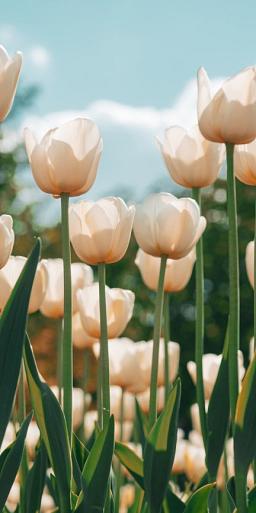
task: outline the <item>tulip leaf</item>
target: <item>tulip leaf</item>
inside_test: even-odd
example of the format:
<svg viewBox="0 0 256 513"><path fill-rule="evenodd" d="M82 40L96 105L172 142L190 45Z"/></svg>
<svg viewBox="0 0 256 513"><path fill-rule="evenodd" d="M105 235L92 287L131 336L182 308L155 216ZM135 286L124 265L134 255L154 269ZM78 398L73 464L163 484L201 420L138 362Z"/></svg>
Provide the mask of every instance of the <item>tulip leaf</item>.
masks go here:
<svg viewBox="0 0 256 513"><path fill-rule="evenodd" d="M120 442L116 442L115 447L115 454L118 458L121 463L129 472L133 476L135 480L142 489L144 489L143 465L143 460L135 453L125 444Z"/></svg>
<svg viewBox="0 0 256 513"><path fill-rule="evenodd" d="M167 489L167 491L163 504L163 513L183 513L185 508L185 505L181 499L175 495L169 486Z"/></svg>
<svg viewBox="0 0 256 513"><path fill-rule="evenodd" d="M46 474L48 464L48 460L46 451L43 442L41 442L36 454L35 460L33 465L29 471L26 479L24 493L24 508L27 513L37 513L40 509L42 496L45 484Z"/></svg>
<svg viewBox="0 0 256 513"><path fill-rule="evenodd" d="M227 494L230 508L231 508L232 512L236 506L235 487L235 480L233 475L228 481L226 485Z"/></svg>
<svg viewBox="0 0 256 513"><path fill-rule="evenodd" d="M104 429L97 434L95 441L86 460L82 473L83 483L83 492L80 494L77 509L76 508L77 513L103 513L107 493L114 447L114 418L112 415L104 428Z"/></svg>
<svg viewBox="0 0 256 513"><path fill-rule="evenodd" d="M142 447L143 451L144 451L146 439L146 433L148 432L147 419L146 417L141 410L139 403L136 398L135 400L136 418L136 427L138 434L140 443Z"/></svg>
<svg viewBox="0 0 256 513"><path fill-rule="evenodd" d="M134 500L131 506L129 507L128 508L128 513L140 513L141 510L142 512L142 506L144 495L144 493L139 486L135 485L135 495Z"/></svg>
<svg viewBox="0 0 256 513"><path fill-rule="evenodd" d="M181 389L181 383L179 378L178 378L169 394L165 407L147 436L144 454L144 473L145 495L150 508L151 513L159 513L165 495L167 490L170 475L174 459L177 439L178 419L180 403Z"/></svg>
<svg viewBox="0 0 256 513"><path fill-rule="evenodd" d="M215 486L215 483L205 485L192 494L188 501L184 510L184 513L207 513L208 511L208 504L209 496L211 492Z"/></svg>
<svg viewBox="0 0 256 513"><path fill-rule="evenodd" d="M39 258L41 245L38 239L17 281L0 319L0 402L1 406L0 425L0 447L2 442L10 416L12 408L21 366L22 354L30 295Z"/></svg>
<svg viewBox="0 0 256 513"><path fill-rule="evenodd" d="M19 431L16 439L1 455L0 487L0 512L3 509L14 481L19 468L23 452L25 440L28 428L32 417L32 412L23 422Z"/></svg>
<svg viewBox="0 0 256 513"><path fill-rule="evenodd" d="M68 439L66 423L63 413L58 401L48 385L41 380L37 369L32 349L27 337L26 336L24 353L24 357L27 379L35 415L46 450L52 467L55 474L58 493L58 498L60 503L62 513L70 513L71 481L72 472L71 457L71 453Z"/></svg>
<svg viewBox="0 0 256 513"><path fill-rule="evenodd" d="M254 486L250 491L248 494L248 513L255 513L256 509L256 486Z"/></svg>
<svg viewBox="0 0 256 513"><path fill-rule="evenodd" d="M208 433L206 453L206 463L209 474L212 480L216 479L218 469L221 457L223 453L229 422L230 408L229 392L228 347L228 328L227 330L222 359L218 374L209 403L207 418Z"/></svg>
<svg viewBox="0 0 256 513"><path fill-rule="evenodd" d="M248 368L242 384L241 392L238 397L235 418L234 441L234 448L235 466L236 472L243 474L247 474L251 462L256 455L256 432L255 428L256 424L256 410L255 406L256 388L256 352Z"/></svg>

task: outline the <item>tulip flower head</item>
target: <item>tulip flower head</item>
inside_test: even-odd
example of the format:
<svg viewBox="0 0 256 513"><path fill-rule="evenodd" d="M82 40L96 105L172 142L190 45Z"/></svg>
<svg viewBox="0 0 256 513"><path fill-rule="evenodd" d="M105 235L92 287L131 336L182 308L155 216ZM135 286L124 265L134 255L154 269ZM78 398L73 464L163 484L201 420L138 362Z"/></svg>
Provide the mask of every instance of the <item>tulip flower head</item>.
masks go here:
<svg viewBox="0 0 256 513"><path fill-rule="evenodd" d="M245 260L247 275L252 288L254 288L254 241L250 241L247 246L246 249L246 255Z"/></svg>
<svg viewBox="0 0 256 513"><path fill-rule="evenodd" d="M108 338L116 338L123 332L132 316L134 304L135 296L132 291L118 288L111 289L107 286L105 287L106 301ZM82 324L88 335L96 339L99 339L101 334L100 319L99 292L99 287L98 283L95 283L77 291L77 300Z"/></svg>
<svg viewBox="0 0 256 513"><path fill-rule="evenodd" d="M210 399L217 377L222 358L222 355L210 354L203 354L203 371L204 391L206 400ZM196 363L191 361L187 363L187 368L190 375L195 385L196 383L197 376L196 369ZM237 356L238 360L239 374L239 378L240 384L245 372L243 364L243 355L241 351L239 351Z"/></svg>
<svg viewBox="0 0 256 513"><path fill-rule="evenodd" d="M198 204L193 199L187 198L176 198L173 194L161 192L161 193L152 194L145 199L143 203L137 206L134 223L134 232L138 245L142 248L144 252L156 257L166 256L175 260L186 256L196 244L206 227L206 219L200 215L200 210Z"/></svg>
<svg viewBox="0 0 256 513"><path fill-rule="evenodd" d="M10 57L5 48L0 45L0 121L2 121L6 118L8 114L11 109L16 91L22 63L22 56L21 52L17 52L14 57Z"/></svg>
<svg viewBox="0 0 256 513"><path fill-rule="evenodd" d="M204 137L210 141L223 143L238 144L248 144L256 138L256 67L249 67L244 69L236 75L226 80L214 96L212 96L211 89L211 85L207 74L204 68L200 68L198 74L198 117L200 129Z"/></svg>
<svg viewBox="0 0 256 513"><path fill-rule="evenodd" d="M10 257L6 264L0 271L0 311L2 312L18 279L27 260L27 258L20 256L10 256ZM46 292L47 282L47 276L45 272L44 267L40 261L37 268L31 293L28 312L33 313L37 311L40 307L42 303Z"/></svg>
<svg viewBox="0 0 256 513"><path fill-rule="evenodd" d="M234 152L234 168L236 177L243 183L247 185L256 185L256 141L254 141L249 144L241 145L236 145Z"/></svg>
<svg viewBox="0 0 256 513"><path fill-rule="evenodd" d="M78 196L88 191L94 182L96 177L97 169L102 150L102 141L98 127L93 121L83 118L77 118L47 132L39 143L31 131L27 127L24 132L25 144L34 179L41 190L58 198L62 193L66 193L72 196Z"/></svg>
<svg viewBox="0 0 256 513"><path fill-rule="evenodd" d="M217 144L209 141L203 137L199 129L198 124L188 131L183 128L178 126L173 126L165 130L165 134L163 142L159 141L159 145L167 168L173 180L181 186L191 188L197 188L206 187L214 183L218 176L223 163L225 154L223 145Z"/></svg>
<svg viewBox="0 0 256 513"><path fill-rule="evenodd" d="M176 292L185 288L191 276L196 258L195 247L186 256L177 260L167 259L164 282L164 290L167 292ZM146 286L152 290L156 291L157 290L160 267L160 257L154 257L146 253L141 249L139 249L136 256L135 263L138 267L141 273L141 275Z"/></svg>
<svg viewBox="0 0 256 513"><path fill-rule="evenodd" d="M97 342L97 339L94 338L89 336L87 332L85 331L81 321L81 319L79 311L77 311L74 315L73 313L72 322L72 335L73 345L78 349L83 349L90 348L94 345L93 344Z"/></svg>
<svg viewBox="0 0 256 513"><path fill-rule="evenodd" d="M62 259L54 259L42 260L42 264L48 277L47 284L47 288L43 303L42 304L40 310L43 315L52 318L62 318L64 314L64 286L63 263ZM73 313L75 313L78 309L76 294L78 289L92 283L93 279L93 273L91 268L85 264L79 263L71 263L71 270L72 292L72 303Z"/></svg>
<svg viewBox="0 0 256 513"><path fill-rule="evenodd" d="M13 248L14 242L15 237L13 229L13 221L11 216L5 214L0 216L0 249L1 247L0 254L0 269L5 266L11 254Z"/></svg>
<svg viewBox="0 0 256 513"><path fill-rule="evenodd" d="M82 261L93 265L101 263L113 263L119 261L124 255L127 249L130 239L135 212L135 206L128 207L122 199L117 197L106 197L95 202L89 201L83 201L71 206L69 212L70 234L71 242L75 252Z"/></svg>

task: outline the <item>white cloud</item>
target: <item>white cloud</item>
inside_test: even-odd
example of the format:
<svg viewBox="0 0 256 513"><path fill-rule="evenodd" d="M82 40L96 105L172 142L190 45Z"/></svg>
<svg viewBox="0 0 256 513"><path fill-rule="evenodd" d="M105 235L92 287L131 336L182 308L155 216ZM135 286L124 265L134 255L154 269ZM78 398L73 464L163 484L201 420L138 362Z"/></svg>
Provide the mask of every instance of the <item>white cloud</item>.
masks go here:
<svg viewBox="0 0 256 513"><path fill-rule="evenodd" d="M9 45L13 45L15 43L17 34L16 28L12 25L10 24L3 24L5 25L0 25L0 44L2 44L5 46Z"/></svg>
<svg viewBox="0 0 256 513"><path fill-rule="evenodd" d="M47 68L49 64L51 59L49 51L44 47L40 45L35 45L27 52L27 56L28 62L29 62L34 66L38 68L43 69Z"/></svg>

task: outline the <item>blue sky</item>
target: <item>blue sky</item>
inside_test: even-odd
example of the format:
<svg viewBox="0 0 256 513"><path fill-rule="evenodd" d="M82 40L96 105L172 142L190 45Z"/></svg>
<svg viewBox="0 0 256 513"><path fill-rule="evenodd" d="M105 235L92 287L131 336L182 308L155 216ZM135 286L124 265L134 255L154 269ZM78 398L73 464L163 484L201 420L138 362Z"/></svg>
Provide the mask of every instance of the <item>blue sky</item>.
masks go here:
<svg viewBox="0 0 256 513"><path fill-rule="evenodd" d="M22 50L24 54L23 84L40 84L41 91L31 111L26 114L24 122L38 126L47 114L56 113L47 122L57 123L61 117L58 113L67 112L76 114L81 111L95 116L104 137L104 151L99 174L92 195L97 195L131 186L141 196L152 183L163 180L167 175L154 141L154 135L161 133L165 126L178 122L188 124L195 121L196 86L193 81L199 66L203 64L211 77L225 77L256 61L256 4L254 0L248 0L244 3L227 0L203 1L153 0L72 0L46 0L39 2L32 0L9 0L1 4L0 41L11 51Z"/></svg>

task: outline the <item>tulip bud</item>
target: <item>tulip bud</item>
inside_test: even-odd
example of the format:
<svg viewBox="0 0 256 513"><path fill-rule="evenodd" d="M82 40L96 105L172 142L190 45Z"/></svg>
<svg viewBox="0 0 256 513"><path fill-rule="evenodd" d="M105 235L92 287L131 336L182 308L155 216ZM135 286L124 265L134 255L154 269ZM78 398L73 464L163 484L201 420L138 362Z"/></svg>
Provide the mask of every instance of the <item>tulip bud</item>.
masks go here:
<svg viewBox="0 0 256 513"><path fill-rule="evenodd" d="M163 143L159 140L159 145L167 168L174 181L183 187L194 188L206 187L215 182L222 166L225 154L224 150L224 146L207 141L202 135L199 129L198 124L188 132L180 126L173 126L165 130L165 135Z"/></svg>
<svg viewBox="0 0 256 513"><path fill-rule="evenodd" d="M58 198L62 193L67 193L71 196L78 196L89 190L94 182L96 177L97 169L102 150L102 140L97 125L89 119L77 118L47 132L39 143L31 131L27 127L24 132L26 149L31 167L33 176L38 186L41 190Z"/></svg>
<svg viewBox="0 0 256 513"><path fill-rule="evenodd" d="M14 57L10 57L6 50L3 46L0 46L0 121L2 121L6 118L8 114L11 109L16 91L18 81L22 63L22 56L21 52L17 52Z"/></svg>
<svg viewBox="0 0 256 513"><path fill-rule="evenodd" d="M236 75L226 80L216 94L212 97L210 81L204 68L200 68L198 74L198 116L200 129L204 137L209 140L215 142L235 144L244 144L249 143L255 139L256 135L256 67L249 67L244 69Z"/></svg>
<svg viewBox="0 0 256 513"><path fill-rule="evenodd" d="M40 310L44 316L52 318L62 318L64 315L64 284L63 263L62 259L54 259L42 260L42 264L48 277L46 293L42 304ZM85 264L79 263L72 263L71 266L72 294L72 303L73 313L75 313L78 309L76 293L78 289L92 283L93 279L93 274L91 268Z"/></svg>
<svg viewBox="0 0 256 513"><path fill-rule="evenodd" d="M191 276L196 256L195 247L186 256L177 260L167 259L164 283L164 290L167 292L176 292L185 288ZM152 290L156 291L158 286L158 281L160 269L160 257L154 257L146 253L141 249L139 249L136 256L135 263L138 267L141 273L141 275L146 286Z"/></svg>
<svg viewBox="0 0 256 513"><path fill-rule="evenodd" d="M77 311L74 315L73 313L72 322L72 338L74 346L78 349L83 349L90 348L94 345L93 344L97 342L97 339L94 338L89 336L84 329L82 323L81 324L81 319L79 311Z"/></svg>
<svg viewBox="0 0 256 513"><path fill-rule="evenodd" d="M136 395L136 398L139 404L141 409L145 414L149 414L150 396L150 390L148 387L145 391L140 393ZM157 388L157 411L158 413L162 411L164 407L165 403L165 387L161 386Z"/></svg>
<svg viewBox="0 0 256 513"><path fill-rule="evenodd" d="M121 387L117 386L110 386L110 396L111 414L113 414L116 420L121 421L121 403L123 400L123 420L132 421L134 420L135 412L135 403L133 394L127 392L123 392ZM123 399L121 398L123 394Z"/></svg>
<svg viewBox="0 0 256 513"><path fill-rule="evenodd" d="M25 264L27 259L22 256L10 256L10 257L7 263L0 271L0 311L2 312L9 298L14 287ZM40 307L44 298L46 290L47 282L47 277L43 266L41 262L38 265L34 280L30 297L29 308L29 313L33 313L37 311Z"/></svg>
<svg viewBox="0 0 256 513"><path fill-rule="evenodd" d="M128 207L122 199L117 197L106 197L95 202L89 201L85 201L72 205L69 212L70 234L71 243L78 257L83 261L93 265L101 263L113 263L119 261L124 255L127 249L130 239L135 212L134 206Z"/></svg>
<svg viewBox="0 0 256 513"><path fill-rule="evenodd" d="M134 232L138 245L147 253L153 256L159 257L164 255L175 260L186 256L196 244L203 232L206 226L206 219L200 215L200 210L198 204L193 200L189 198L177 198L171 193L163 193L152 194L146 198L142 204L137 206L134 223Z"/></svg>
<svg viewBox="0 0 256 513"><path fill-rule="evenodd" d="M217 377L222 358L222 355L210 354L203 354L203 371L204 391L206 400L210 399ZM195 385L196 383L197 376L196 369L196 363L191 361L187 363L187 368L190 375ZM238 360L239 374L239 380L240 384L245 372L243 364L243 355L241 351L239 351L237 356Z"/></svg>
<svg viewBox="0 0 256 513"><path fill-rule="evenodd" d="M246 250L245 262L246 266L247 275L252 288L254 288L254 241L250 241L247 245Z"/></svg>
<svg viewBox="0 0 256 513"><path fill-rule="evenodd" d="M249 144L243 145L239 145L235 146L234 155L234 168L236 177L243 183L247 185L256 185L256 141L254 141Z"/></svg>
<svg viewBox="0 0 256 513"><path fill-rule="evenodd" d="M0 254L0 269L4 267L8 260L13 248L15 235L13 229L13 221L11 215L2 215L0 218L0 249L1 247Z"/></svg>
<svg viewBox="0 0 256 513"><path fill-rule="evenodd" d="M133 291L116 288L110 289L107 285L105 288L108 332L108 338L114 338L119 336L123 332L132 316L135 297ZM100 321L99 294L99 287L98 283L95 283L77 291L77 297L78 305L82 324L88 335L99 340L101 334Z"/></svg>
<svg viewBox="0 0 256 513"><path fill-rule="evenodd" d="M95 424L98 420L98 412L94 410L89 410L86 414L84 418L84 430L85 438L88 439L92 434L95 428ZM130 440L132 433L134 425L134 423L127 420L123 422L122 429L123 434L122 439L123 442L127 442ZM119 421L115 420L115 440L120 440L121 427Z"/></svg>
<svg viewBox="0 0 256 513"><path fill-rule="evenodd" d="M205 464L205 451L203 447L198 447L193 445L189 443L186 448L185 459L185 473L190 481L193 483L198 483L203 476L207 470Z"/></svg>

